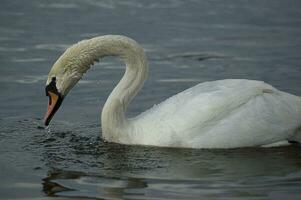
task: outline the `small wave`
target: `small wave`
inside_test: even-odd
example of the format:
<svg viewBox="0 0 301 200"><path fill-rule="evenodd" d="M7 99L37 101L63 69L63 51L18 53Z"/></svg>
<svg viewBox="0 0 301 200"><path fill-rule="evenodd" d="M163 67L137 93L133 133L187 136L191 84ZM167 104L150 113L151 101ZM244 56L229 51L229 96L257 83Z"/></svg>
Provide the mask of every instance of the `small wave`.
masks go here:
<svg viewBox="0 0 301 200"><path fill-rule="evenodd" d="M90 38L99 36L101 34L97 33L84 33L79 35L81 36L79 37L82 37L86 39L86 38Z"/></svg>
<svg viewBox="0 0 301 200"><path fill-rule="evenodd" d="M214 53L195 52L187 52L185 53L171 54L166 57L170 59L175 58L195 58L199 60L215 59L220 58L226 58L230 57L222 54Z"/></svg>
<svg viewBox="0 0 301 200"><path fill-rule="evenodd" d="M186 69L192 67L188 65L177 65L179 66L175 66L175 68L182 69Z"/></svg>
<svg viewBox="0 0 301 200"><path fill-rule="evenodd" d="M93 84L98 85L107 83L111 83L114 81L110 80L81 80L77 83L80 84Z"/></svg>
<svg viewBox="0 0 301 200"><path fill-rule="evenodd" d="M35 45L35 49L46 50L57 50L62 51L66 49L71 45L69 44L37 44L39 45Z"/></svg>
<svg viewBox="0 0 301 200"><path fill-rule="evenodd" d="M43 8L47 8L62 9L72 9L80 7L78 5L69 3L70 4L57 3L53 3L51 4L42 4L38 5L38 7Z"/></svg>
<svg viewBox="0 0 301 200"><path fill-rule="evenodd" d="M26 48L12 48L0 47L0 52L22 52L26 51Z"/></svg>
<svg viewBox="0 0 301 200"><path fill-rule="evenodd" d="M80 84L94 84L98 81L92 80L81 80L77 83Z"/></svg>
<svg viewBox="0 0 301 200"><path fill-rule="evenodd" d="M9 41L14 39L10 37L6 37L0 36L0 41Z"/></svg>
<svg viewBox="0 0 301 200"><path fill-rule="evenodd" d="M24 34L25 32L25 30L11 28L3 27L4 26L0 27L0 31L3 33L7 34L11 36L12 35L20 34Z"/></svg>
<svg viewBox="0 0 301 200"><path fill-rule="evenodd" d="M146 44L142 44L142 46L145 52L148 53L159 53L163 50L161 48L156 45Z"/></svg>
<svg viewBox="0 0 301 200"><path fill-rule="evenodd" d="M47 78L47 76L45 75L41 75L37 76L26 76L22 79L16 79L15 81L18 83L22 83L29 84L36 83L41 81L45 81Z"/></svg>
<svg viewBox="0 0 301 200"><path fill-rule="evenodd" d="M15 58L11 60L13 61L12 62L24 63L27 62L25 63L30 62L28 63L33 62L41 62L47 60L43 58L29 58L25 59L27 58L23 59L21 58L17 59L19 58Z"/></svg>
<svg viewBox="0 0 301 200"><path fill-rule="evenodd" d="M115 4L115 3L109 0L98 1L96 0L87 0L84 2L92 6L100 7L106 9L114 9L116 5Z"/></svg>
<svg viewBox="0 0 301 200"><path fill-rule="evenodd" d="M15 12L15 10L13 11L8 10L6 11L3 12L3 10L1 14L5 15L8 16L6 15L11 16L23 16L26 14L23 12Z"/></svg>
<svg viewBox="0 0 301 200"><path fill-rule="evenodd" d="M156 81L159 82L172 82L170 83L179 82L200 82L200 80L198 79L184 79L178 78L180 79L160 79Z"/></svg>
<svg viewBox="0 0 301 200"><path fill-rule="evenodd" d="M24 77L16 76L11 76L1 77L0 82L13 83L29 84L36 83L41 81L45 81L47 78L47 76L45 75L41 75L33 76L27 75L29 76L22 76Z"/></svg>
<svg viewBox="0 0 301 200"><path fill-rule="evenodd" d="M163 8L173 8L181 6L183 3L182 1L178 0L168 0L157 2L149 1L141 1L137 0L125 1L118 1L104 0L100 1L94 0L86 0L85 3L87 3L90 5L103 8L106 9L115 9L121 6L123 6L135 8L144 8L148 9Z"/></svg>

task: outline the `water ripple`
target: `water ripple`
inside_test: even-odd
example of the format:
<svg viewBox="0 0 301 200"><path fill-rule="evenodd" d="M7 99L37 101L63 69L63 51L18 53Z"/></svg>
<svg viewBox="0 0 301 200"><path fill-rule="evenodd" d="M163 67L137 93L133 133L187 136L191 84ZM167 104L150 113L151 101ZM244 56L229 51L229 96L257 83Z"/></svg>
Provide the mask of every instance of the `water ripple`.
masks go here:
<svg viewBox="0 0 301 200"><path fill-rule="evenodd" d="M47 78L47 75L37 75L33 76L29 75L27 75L22 77L18 76L9 76L1 77L0 82L13 83L27 84L31 84L40 82L44 82Z"/></svg>
<svg viewBox="0 0 301 200"><path fill-rule="evenodd" d="M37 49L48 50L55 50L62 51L66 49L71 45L69 44L37 44L39 45L35 45L36 50Z"/></svg>

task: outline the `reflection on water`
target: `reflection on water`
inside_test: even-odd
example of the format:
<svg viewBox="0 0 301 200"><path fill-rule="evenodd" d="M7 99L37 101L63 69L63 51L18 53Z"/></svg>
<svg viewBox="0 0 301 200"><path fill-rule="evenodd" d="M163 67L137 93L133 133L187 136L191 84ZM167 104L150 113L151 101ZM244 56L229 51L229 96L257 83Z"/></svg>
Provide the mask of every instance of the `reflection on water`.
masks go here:
<svg viewBox="0 0 301 200"><path fill-rule="evenodd" d="M279 192L283 195L290 195L293 199L301 194L300 190L301 182L301 159L300 148L296 145L274 148L248 148L225 150L208 150L164 148L137 146L130 146L104 142L98 137L89 137L77 132L53 132L48 133L48 137L39 140L39 145L44 145L43 159L49 169L47 177L43 179L43 191L49 196L74 198L103 199L122 199L126 198L135 199L181 199L218 198L222 197L231 199L235 198L248 199L255 196L262 199ZM96 126L81 127L88 131L100 128Z"/></svg>
<svg viewBox="0 0 301 200"><path fill-rule="evenodd" d="M72 123L56 122L55 126L47 130L40 127L40 119L17 120L19 118L8 121L2 119L1 123L7 122L7 126L11 127L11 123L15 124L16 130L10 130L10 137L19 137L19 129L26 129L34 134L25 137L24 145L19 148L40 156L40 161L30 162L29 166L37 172L42 172L41 177L42 181L41 190L46 196L64 199L190 199L251 199L283 198L289 195L291 199L298 199L301 194L300 190L301 184L301 160L300 147L296 145L273 148L260 148L222 149L213 150L165 148L138 146L130 146L104 142L98 135L99 125L95 124L77 125Z"/></svg>
<svg viewBox="0 0 301 200"><path fill-rule="evenodd" d="M293 147L266 149L207 150L182 150L176 149L160 148L155 152L146 147L130 147L129 149L133 148L131 153L125 151L127 148L116 150L116 148L112 148L109 155L96 159L96 163L106 163L106 170L102 171L103 166L97 166L93 172L69 171L54 168L48 172L48 176L44 179L43 186L43 191L49 196L76 198L83 197L90 199L122 199L126 198L135 199L183 199L216 198L222 197L232 199L236 198L247 199L255 196L259 199L264 199L278 193L282 195L291 195L292 199L299 197L301 193L299 189L301 185L301 173L297 171L301 168L301 159L295 159L296 154L301 150L297 147ZM155 153L157 159L150 163L149 159L153 157ZM112 169L118 169L114 174L110 174Z"/></svg>
<svg viewBox="0 0 301 200"><path fill-rule="evenodd" d="M78 197L82 197L94 199L99 198L118 198L120 199L129 195L134 196L139 195L143 195L143 189L147 187L147 185L143 179L135 178L129 178L125 179L117 178L109 178L98 176L95 174L85 174L80 172L70 171L62 171L61 170L57 171L49 172L49 176L44 179L43 186L43 191L49 196L72 197L76 198Z"/></svg>

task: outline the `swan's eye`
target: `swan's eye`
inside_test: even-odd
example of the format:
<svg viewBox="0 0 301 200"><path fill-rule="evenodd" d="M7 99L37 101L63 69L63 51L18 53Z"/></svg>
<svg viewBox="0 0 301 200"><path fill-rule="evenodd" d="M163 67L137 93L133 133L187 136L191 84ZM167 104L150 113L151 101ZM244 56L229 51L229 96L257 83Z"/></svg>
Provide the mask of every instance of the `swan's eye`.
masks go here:
<svg viewBox="0 0 301 200"><path fill-rule="evenodd" d="M45 90L46 92L46 96L49 96L49 92L51 92L55 94L58 94L58 91L56 85L56 77L52 77L51 80L51 82L46 86Z"/></svg>

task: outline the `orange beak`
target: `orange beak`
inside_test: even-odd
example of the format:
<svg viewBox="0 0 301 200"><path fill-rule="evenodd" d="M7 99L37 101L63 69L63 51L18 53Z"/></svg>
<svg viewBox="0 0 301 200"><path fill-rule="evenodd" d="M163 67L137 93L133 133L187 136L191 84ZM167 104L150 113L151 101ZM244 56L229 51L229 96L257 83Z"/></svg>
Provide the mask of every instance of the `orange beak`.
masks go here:
<svg viewBox="0 0 301 200"><path fill-rule="evenodd" d="M63 99L61 96L62 95L58 95L50 91L48 91L49 100L48 105L47 111L44 118L44 123L47 127L48 126L50 122L56 111L57 111L61 104Z"/></svg>

